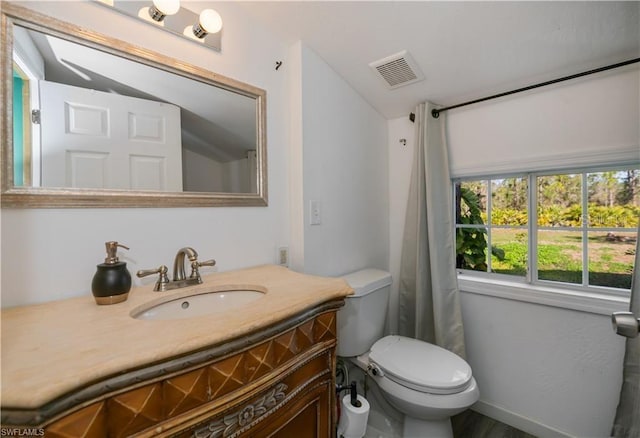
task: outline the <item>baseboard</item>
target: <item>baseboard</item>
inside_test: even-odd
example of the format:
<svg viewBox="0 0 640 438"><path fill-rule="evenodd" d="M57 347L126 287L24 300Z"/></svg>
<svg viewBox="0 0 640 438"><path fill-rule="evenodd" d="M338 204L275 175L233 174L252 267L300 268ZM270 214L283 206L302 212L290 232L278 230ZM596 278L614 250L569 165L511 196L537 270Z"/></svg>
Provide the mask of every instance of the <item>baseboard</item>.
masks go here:
<svg viewBox="0 0 640 438"><path fill-rule="evenodd" d="M567 433L549 426L545 425L534 420L512 412L503 407L480 400L471 407L472 410L530 434L538 437L553 438L551 437L568 438L574 437Z"/></svg>

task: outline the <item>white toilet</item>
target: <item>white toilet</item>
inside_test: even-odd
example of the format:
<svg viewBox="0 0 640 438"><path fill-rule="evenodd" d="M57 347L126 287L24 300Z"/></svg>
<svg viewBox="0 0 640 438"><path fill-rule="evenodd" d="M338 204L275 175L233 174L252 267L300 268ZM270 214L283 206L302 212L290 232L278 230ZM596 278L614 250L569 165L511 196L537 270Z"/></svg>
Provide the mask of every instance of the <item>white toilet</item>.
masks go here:
<svg viewBox="0 0 640 438"><path fill-rule="evenodd" d="M465 410L479 399L479 391L469 365L461 358L448 350L422 341L395 335L383 337L383 333L391 281L390 273L374 269L365 269L347 275L343 277L355 291L354 295L347 297L345 307L338 312L338 338L337 355L348 358L372 377L389 403L404 415L403 428L403 438L453 437L450 417Z"/></svg>

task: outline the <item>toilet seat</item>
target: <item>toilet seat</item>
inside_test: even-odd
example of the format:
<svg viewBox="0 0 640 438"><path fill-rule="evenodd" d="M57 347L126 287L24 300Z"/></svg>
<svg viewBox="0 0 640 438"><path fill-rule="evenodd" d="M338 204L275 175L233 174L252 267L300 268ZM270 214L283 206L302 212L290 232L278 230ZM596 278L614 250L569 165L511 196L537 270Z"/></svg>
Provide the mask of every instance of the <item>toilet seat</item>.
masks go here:
<svg viewBox="0 0 640 438"><path fill-rule="evenodd" d="M383 371L385 377L405 387L421 392L435 394L453 394L461 392L468 388L472 381L472 372L468 363L455 354L438 346L414 339L395 335L391 335L378 340L371 348L369 355L370 363L376 365Z"/></svg>

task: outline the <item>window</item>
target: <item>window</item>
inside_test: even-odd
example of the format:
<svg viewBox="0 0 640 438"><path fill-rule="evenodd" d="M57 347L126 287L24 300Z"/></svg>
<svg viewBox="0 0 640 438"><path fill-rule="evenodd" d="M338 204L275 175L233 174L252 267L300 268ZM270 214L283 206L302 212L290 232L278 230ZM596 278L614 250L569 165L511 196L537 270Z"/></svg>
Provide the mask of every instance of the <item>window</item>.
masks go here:
<svg viewBox="0 0 640 438"><path fill-rule="evenodd" d="M480 271L528 282L549 282L573 286L630 289L640 212L640 166L558 173L539 173L456 180L454 185L456 228L456 267L467 272Z"/></svg>

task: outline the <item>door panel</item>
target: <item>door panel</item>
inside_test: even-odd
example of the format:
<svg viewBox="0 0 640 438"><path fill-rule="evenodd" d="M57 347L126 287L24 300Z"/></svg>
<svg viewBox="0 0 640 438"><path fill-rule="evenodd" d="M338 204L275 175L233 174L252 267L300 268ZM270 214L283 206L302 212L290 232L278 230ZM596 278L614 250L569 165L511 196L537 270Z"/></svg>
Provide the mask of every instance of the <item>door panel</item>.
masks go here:
<svg viewBox="0 0 640 438"><path fill-rule="evenodd" d="M72 187L95 188L101 188L108 187L109 183L107 179L108 171L108 154L98 152L66 151L66 167L69 180Z"/></svg>

